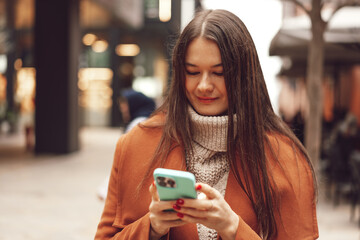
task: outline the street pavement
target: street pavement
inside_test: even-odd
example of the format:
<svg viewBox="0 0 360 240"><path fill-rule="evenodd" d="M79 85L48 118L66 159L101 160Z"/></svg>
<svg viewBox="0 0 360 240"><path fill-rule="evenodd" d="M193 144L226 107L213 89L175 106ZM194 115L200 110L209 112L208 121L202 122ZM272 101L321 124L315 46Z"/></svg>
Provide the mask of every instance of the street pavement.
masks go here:
<svg viewBox="0 0 360 240"><path fill-rule="evenodd" d="M43 155L37 156L25 151L25 138L21 135L6 136L0 135L0 240L86 240L93 239L102 210L104 202L98 198L97 193L100 187L109 174L116 142L121 133L120 129L112 128L83 128L80 133L81 150L75 153L64 155ZM355 221L350 221L350 206L342 201L339 206L335 207L325 198L323 193L320 189L317 211L320 235L320 240L360 240L360 229ZM359 219L359 208L355 219Z"/></svg>

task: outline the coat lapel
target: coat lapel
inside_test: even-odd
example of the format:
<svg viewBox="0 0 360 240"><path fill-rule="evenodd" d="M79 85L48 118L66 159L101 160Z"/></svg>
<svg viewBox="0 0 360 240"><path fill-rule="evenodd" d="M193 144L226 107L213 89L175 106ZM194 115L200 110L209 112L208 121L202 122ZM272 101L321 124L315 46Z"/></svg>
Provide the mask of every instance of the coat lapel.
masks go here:
<svg viewBox="0 0 360 240"><path fill-rule="evenodd" d="M256 231L257 229L256 215L253 209L252 204L250 200L243 189L241 188L236 179L235 176L231 170L230 170L227 184L226 188L225 197L224 195L225 200L230 206L234 212L240 216L251 228Z"/></svg>

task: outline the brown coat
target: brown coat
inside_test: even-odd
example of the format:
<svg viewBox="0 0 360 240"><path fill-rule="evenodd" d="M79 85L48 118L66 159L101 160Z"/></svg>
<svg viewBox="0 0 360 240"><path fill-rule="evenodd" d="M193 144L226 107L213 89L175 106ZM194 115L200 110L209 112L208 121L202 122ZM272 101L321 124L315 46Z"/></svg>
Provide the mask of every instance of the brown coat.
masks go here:
<svg viewBox="0 0 360 240"><path fill-rule="evenodd" d="M160 139L162 131L160 128L150 129L137 126L131 131L120 138L117 144L109 185L109 190L104 209L95 238L97 240L112 239L116 240L125 239L148 239L150 226L148 210L151 199L148 188L154 179L147 178L137 195L137 188L147 169L151 158ZM281 216L276 216L279 240L287 240L291 239L312 240L318 238L318 232L314 197L313 180L310 169L303 156L295 155L293 149L285 138L270 136L270 140L278 154L282 169L268 156L270 169L274 177L281 200L280 207ZM261 239L256 231L258 229L256 217L250 201L235 179L234 175L230 172L226 189L225 199L231 207L240 217L236 240L257 240ZM196 224L188 224L180 227L172 228L167 239L182 240L198 239ZM176 147L171 151L164 168L185 170L185 164L183 151L182 147ZM160 121L159 117L154 117L148 121Z"/></svg>

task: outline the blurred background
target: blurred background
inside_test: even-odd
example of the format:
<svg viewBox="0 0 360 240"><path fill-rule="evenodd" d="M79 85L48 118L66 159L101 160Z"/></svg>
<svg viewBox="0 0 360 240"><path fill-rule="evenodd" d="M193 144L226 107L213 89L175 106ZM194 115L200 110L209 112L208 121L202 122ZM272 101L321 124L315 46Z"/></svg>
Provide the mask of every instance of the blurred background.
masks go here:
<svg viewBox="0 0 360 240"><path fill-rule="evenodd" d="M310 19L302 7L312 8L311 0L286 0L105 0L0 0L0 240L15 239L93 239L104 203L101 198L102 184L109 174L116 142L133 118L125 112L122 103L129 89L139 92L159 106L168 88L171 75L171 50L181 29L188 23L199 9L227 9L240 17L248 28L256 45L274 109L293 130L304 144L305 121L309 116L309 106L307 82L308 45L312 40ZM329 1L324 1L321 13L324 19L330 19L324 35L324 56L321 89L321 113L322 119L320 157L316 160L319 184L318 216L320 239L353 240L360 239L360 9L358 1Z"/></svg>

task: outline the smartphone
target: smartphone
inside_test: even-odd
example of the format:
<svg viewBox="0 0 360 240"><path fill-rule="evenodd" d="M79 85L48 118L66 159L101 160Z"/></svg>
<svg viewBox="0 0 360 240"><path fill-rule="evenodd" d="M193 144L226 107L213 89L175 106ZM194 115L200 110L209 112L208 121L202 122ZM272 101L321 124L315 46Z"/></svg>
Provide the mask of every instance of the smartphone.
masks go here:
<svg viewBox="0 0 360 240"><path fill-rule="evenodd" d="M180 198L188 198L197 199L197 194L195 188L195 177L192 173L184 171L174 170L162 168L155 169L153 174L158 193L160 200L176 200Z"/></svg>

